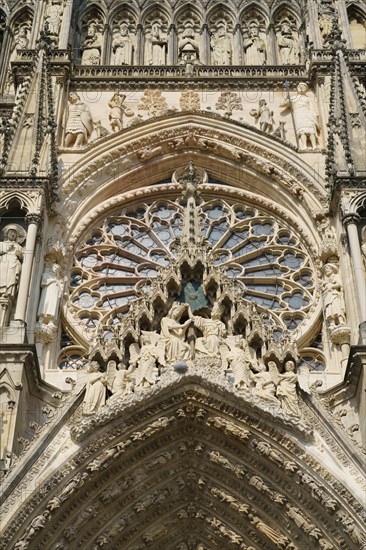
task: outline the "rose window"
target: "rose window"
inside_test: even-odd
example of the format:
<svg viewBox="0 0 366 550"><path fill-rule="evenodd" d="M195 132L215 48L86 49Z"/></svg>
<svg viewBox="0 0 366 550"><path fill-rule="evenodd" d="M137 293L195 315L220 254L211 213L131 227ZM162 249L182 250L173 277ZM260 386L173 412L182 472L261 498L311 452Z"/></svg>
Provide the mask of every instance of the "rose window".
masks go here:
<svg viewBox="0 0 366 550"><path fill-rule="evenodd" d="M159 200L150 205L139 205L110 215L90 230L78 247L70 278L70 300L67 307L67 315L81 340L88 342L100 327L106 327L128 312L130 306L138 297L147 292L153 280L176 259L186 219L186 202L181 198L175 201ZM257 209L222 200L201 201L197 209L200 230L197 236L206 247L208 263L225 274L226 278L235 282L238 291L245 299L257 305L260 310L271 312L281 326L296 335L297 328L308 318L315 301L314 268L306 248L292 228L283 221Z"/></svg>

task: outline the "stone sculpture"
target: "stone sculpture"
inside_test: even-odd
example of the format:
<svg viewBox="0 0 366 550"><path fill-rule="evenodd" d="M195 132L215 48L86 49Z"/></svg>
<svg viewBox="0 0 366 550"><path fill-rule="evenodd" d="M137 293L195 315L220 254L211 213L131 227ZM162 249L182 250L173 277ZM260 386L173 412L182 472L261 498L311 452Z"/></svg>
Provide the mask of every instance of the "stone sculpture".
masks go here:
<svg viewBox="0 0 366 550"><path fill-rule="evenodd" d="M82 53L81 64L86 65L99 65L101 58L102 38L102 34L99 32L98 27L96 22L91 21L88 25L87 35L82 45Z"/></svg>
<svg viewBox="0 0 366 550"><path fill-rule="evenodd" d="M124 104L127 95L116 92L112 97L108 103L111 110L109 116L110 124L114 132L117 132L123 129L123 115L126 110L126 106Z"/></svg>
<svg viewBox="0 0 366 550"><path fill-rule="evenodd" d="M55 42L58 41L61 25L63 9L63 5L62 0L49 0L46 10L45 20L48 25L48 29L51 36Z"/></svg>
<svg viewBox="0 0 366 550"><path fill-rule="evenodd" d="M87 376L86 389L83 404L83 415L87 416L92 415L99 411L104 405L106 401L106 391L107 379L105 373L99 372L99 363L96 361L92 361L86 376Z"/></svg>
<svg viewBox="0 0 366 550"><path fill-rule="evenodd" d="M196 353L209 357L220 357L220 349L223 344L223 339L226 334L226 328L224 323L220 320L223 312L222 306L217 302L215 302L211 312L211 319L204 318L199 316L194 316L189 308L189 315L194 324L203 334L203 337L196 338L195 349Z"/></svg>
<svg viewBox="0 0 366 550"><path fill-rule="evenodd" d="M162 35L162 22L159 18L158 20L154 21L151 27L151 32L148 38L148 63L151 65L158 65L156 66L166 65L167 46L167 42L166 38Z"/></svg>
<svg viewBox="0 0 366 550"><path fill-rule="evenodd" d="M63 291L63 281L60 275L61 271L60 264L47 262L45 268L45 270L42 276L41 286L42 290L38 310L38 317L41 322L57 321L58 317L59 302Z"/></svg>
<svg viewBox="0 0 366 550"><path fill-rule="evenodd" d="M279 30L277 37L277 41L279 50L280 58L280 63L284 65L290 65L299 63L299 54L298 37L294 34L290 20L288 18L284 18L280 23Z"/></svg>
<svg viewBox="0 0 366 550"><path fill-rule="evenodd" d="M189 345L185 341L186 331L191 323L191 319L189 319L182 324L180 322L181 317L188 307L188 305L174 302L166 317L163 317L161 321L161 335L164 339L165 345L165 360L168 365L173 363L178 360L185 361L191 358L191 350Z"/></svg>
<svg viewBox="0 0 366 550"><path fill-rule="evenodd" d="M65 147L81 146L86 144L93 130L93 122L89 107L80 100L80 96L75 92L70 92L69 97L68 119L67 120L65 135Z"/></svg>
<svg viewBox="0 0 366 550"><path fill-rule="evenodd" d="M264 363L260 363L257 367L257 372L255 373L250 372L250 377L255 385L252 390L253 395L257 396L264 400L277 405L279 404L276 395L276 387L271 374L267 369Z"/></svg>
<svg viewBox="0 0 366 550"><path fill-rule="evenodd" d="M212 65L231 65L232 61L232 47L231 38L228 34L225 25L219 27L216 33L213 37L211 41L212 55Z"/></svg>
<svg viewBox="0 0 366 550"><path fill-rule="evenodd" d="M316 151L317 147L317 135L319 128L318 117L311 99L307 94L308 88L307 83L300 83L297 87L297 95L289 97L279 106L292 109L294 120L295 130L299 143L300 150L308 150L308 139L310 142L311 148Z"/></svg>
<svg viewBox="0 0 366 550"><path fill-rule="evenodd" d="M254 19L249 25L246 33L244 33L244 43L243 43L245 55L245 65L265 65L267 58L267 52L266 43L259 36L259 22Z"/></svg>
<svg viewBox="0 0 366 550"><path fill-rule="evenodd" d="M150 387L156 382L156 375L155 371L157 363L165 367L165 347L164 342L161 336L155 332L142 331L141 338L141 347L136 343L130 345L130 366L137 367L134 375L136 387Z"/></svg>
<svg viewBox="0 0 366 550"><path fill-rule="evenodd" d="M108 389L112 392L112 396L109 398L108 402L109 404L113 402L127 394L132 392L133 386L133 378L132 374L134 370L134 366L132 365L127 369L125 365L122 363L117 364L114 360L108 361L107 370L107 385Z"/></svg>
<svg viewBox="0 0 366 550"><path fill-rule="evenodd" d="M20 49L27 49L29 45L28 31L28 26L24 25L22 25L19 29L18 33L15 37L13 42L12 47L10 58L10 62L15 60L17 56L17 50Z"/></svg>
<svg viewBox="0 0 366 550"><path fill-rule="evenodd" d="M337 325L345 323L345 305L343 297L341 282L338 268L335 264L329 263L324 266L323 271L325 278L323 286L323 298L324 316L328 326L333 329L336 324Z"/></svg>
<svg viewBox="0 0 366 550"><path fill-rule="evenodd" d="M272 133L274 129L274 124L273 111L269 109L269 108L265 99L261 99L258 105L258 109L252 109L249 114L254 117L259 123L260 130L266 133Z"/></svg>
<svg viewBox="0 0 366 550"><path fill-rule="evenodd" d="M119 33L115 37L112 42L112 65L131 65L133 58L133 43L129 34L129 28L127 23L121 22L119 29Z"/></svg>
<svg viewBox="0 0 366 550"><path fill-rule="evenodd" d="M362 238L361 251L363 258L363 259L365 266L365 270L366 268L366 226L365 226L362 231L361 236Z"/></svg>
<svg viewBox="0 0 366 550"><path fill-rule="evenodd" d="M290 360L285 362L284 368L285 372L281 374L279 373L275 362L271 361L268 364L269 371L273 379L277 385L276 395L280 402L283 412L291 416L299 418L301 414L298 404L298 397L296 392L296 388L298 377L295 371L295 365L293 361Z"/></svg>
<svg viewBox="0 0 366 550"><path fill-rule="evenodd" d="M20 235L21 228L16 225L6 225L2 232L4 239L0 244L0 297L7 298L12 298L16 295L23 259L23 250L21 246L18 242Z"/></svg>
<svg viewBox="0 0 366 550"><path fill-rule="evenodd" d="M229 349L227 353L224 356L232 370L234 377L234 386L239 389L250 387L250 370L249 366L251 363L251 356L247 345L243 338L233 337L227 337L225 342Z"/></svg>
<svg viewBox="0 0 366 550"><path fill-rule="evenodd" d="M178 41L178 59L180 64L190 63L194 64L200 62L200 53L199 46L196 40L192 21L186 21L185 28L181 36Z"/></svg>

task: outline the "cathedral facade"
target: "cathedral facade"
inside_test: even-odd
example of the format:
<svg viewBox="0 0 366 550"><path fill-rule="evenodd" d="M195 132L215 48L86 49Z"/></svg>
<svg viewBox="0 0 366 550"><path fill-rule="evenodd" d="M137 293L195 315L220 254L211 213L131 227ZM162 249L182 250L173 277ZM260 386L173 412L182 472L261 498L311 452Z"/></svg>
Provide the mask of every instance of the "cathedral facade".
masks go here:
<svg viewBox="0 0 366 550"><path fill-rule="evenodd" d="M0 403L1 549L231 550L366 550L365 522L366 214L366 1L345 0L129 0L0 0Z"/></svg>

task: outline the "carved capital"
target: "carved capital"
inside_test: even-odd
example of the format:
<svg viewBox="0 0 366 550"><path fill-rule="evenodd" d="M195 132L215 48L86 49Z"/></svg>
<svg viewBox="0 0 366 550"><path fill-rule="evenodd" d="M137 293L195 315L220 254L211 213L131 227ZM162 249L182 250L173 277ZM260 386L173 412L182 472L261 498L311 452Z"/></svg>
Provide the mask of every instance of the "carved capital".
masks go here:
<svg viewBox="0 0 366 550"><path fill-rule="evenodd" d="M40 214L30 213L26 215L25 220L28 226L32 224L34 224L38 226L38 227L41 225L42 221L42 217Z"/></svg>
<svg viewBox="0 0 366 550"><path fill-rule="evenodd" d="M351 224L357 225L359 224L361 219L359 214L355 213L350 213L343 215L342 220L343 223L345 227L346 227Z"/></svg>

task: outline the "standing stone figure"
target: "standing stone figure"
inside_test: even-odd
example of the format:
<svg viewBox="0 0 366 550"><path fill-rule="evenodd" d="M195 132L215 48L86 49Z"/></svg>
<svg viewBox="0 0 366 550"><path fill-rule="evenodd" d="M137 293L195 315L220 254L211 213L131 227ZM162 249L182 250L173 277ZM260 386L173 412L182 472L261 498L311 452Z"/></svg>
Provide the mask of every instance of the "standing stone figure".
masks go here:
<svg viewBox="0 0 366 550"><path fill-rule="evenodd" d="M27 49L29 45L28 30L27 26L24 25L19 28L18 34L15 37L12 46L10 58L10 62L14 61L16 59L17 55L17 50L20 49Z"/></svg>
<svg viewBox="0 0 366 550"><path fill-rule="evenodd" d="M107 381L105 373L99 372L99 363L96 361L92 361L89 368L87 375L86 389L83 404L83 415L87 416L92 415L99 411L104 405L106 401L106 389Z"/></svg>
<svg viewBox="0 0 366 550"><path fill-rule="evenodd" d="M149 65L155 65L160 66L166 64L167 44L167 40L163 37L162 32L162 22L160 19L155 21L152 25L151 29L151 33L148 39L148 51Z"/></svg>
<svg viewBox="0 0 366 550"><path fill-rule="evenodd" d="M248 29L248 33L244 35L244 40L245 64L248 65L265 65L267 58L267 53L266 44L259 36L259 23L256 21L252 21L249 25Z"/></svg>
<svg viewBox="0 0 366 550"><path fill-rule="evenodd" d="M299 146L301 150L306 150L308 147L308 141L309 139L312 150L316 150L318 141L317 135L319 127L318 118L312 99L307 95L308 87L306 83L299 83L297 87L297 95L289 97L279 106L292 109L296 134L299 141Z"/></svg>
<svg viewBox="0 0 366 550"><path fill-rule="evenodd" d="M55 41L58 39L61 26L62 17L63 9L62 0L49 0L46 10L45 21L47 22L50 35Z"/></svg>
<svg viewBox="0 0 366 550"><path fill-rule="evenodd" d="M8 225L2 231L4 239L0 244L0 297L5 298L12 298L16 295L18 283L22 265L23 257L23 250L20 244L17 242L20 235L20 230L18 226L14 225Z"/></svg>
<svg viewBox="0 0 366 550"><path fill-rule="evenodd" d="M294 34L292 29L290 20L286 18L281 21L280 26L279 32L277 36L277 40L279 49L280 57L280 63L284 65L290 65L299 63L299 51L298 38Z"/></svg>
<svg viewBox="0 0 366 550"><path fill-rule="evenodd" d="M69 97L69 105L68 118L66 126L65 145L66 147L81 146L86 144L93 130L93 123L89 107L82 102L81 103L80 96L75 92L70 92Z"/></svg>
<svg viewBox="0 0 366 550"><path fill-rule="evenodd" d="M84 65L100 65L102 42L102 35L98 30L96 22L90 22L88 25L87 35L82 45L82 54L81 63Z"/></svg>
<svg viewBox="0 0 366 550"><path fill-rule="evenodd" d="M110 124L112 128L113 132L117 132L123 129L123 115L126 108L124 104L127 95L116 93L112 97L108 103L111 110L109 116Z"/></svg>
<svg viewBox="0 0 366 550"><path fill-rule="evenodd" d="M216 34L212 39L211 43L212 53L212 61L213 65L231 65L232 61L232 48L231 39L226 30L226 26L220 26Z"/></svg>
<svg viewBox="0 0 366 550"><path fill-rule="evenodd" d="M295 365L293 361L290 360L285 362L284 368L285 372L283 373L279 373L276 365L273 361L268 362L269 371L271 374L273 379L277 386L276 395L280 402L283 412L293 417L300 418L301 414L298 403L298 398L296 388L298 377L295 370Z"/></svg>
<svg viewBox="0 0 366 550"><path fill-rule="evenodd" d="M270 110L265 99L261 99L258 105L258 109L252 109L249 114L259 121L259 126L261 131L268 133L272 133L274 128L274 124L273 111Z"/></svg>
<svg viewBox="0 0 366 550"><path fill-rule="evenodd" d="M45 270L43 274L41 284L42 290L38 310L38 317L40 321L49 323L51 321L55 322L58 317L59 304L63 289L63 281L60 276L61 268L59 264L55 263L46 263Z"/></svg>
<svg viewBox="0 0 366 550"><path fill-rule="evenodd" d="M324 316L328 326L333 329L335 324L337 325L345 323L345 307L342 290L341 280L339 274L338 267L334 264L329 263L324 266L323 271L325 278L323 286L323 296Z"/></svg>
<svg viewBox="0 0 366 550"><path fill-rule="evenodd" d="M113 40L112 45L112 50L113 54L112 59L112 65L131 65L133 57L133 44L131 39L129 35L129 28L127 23L122 22L119 28L119 32Z"/></svg>

